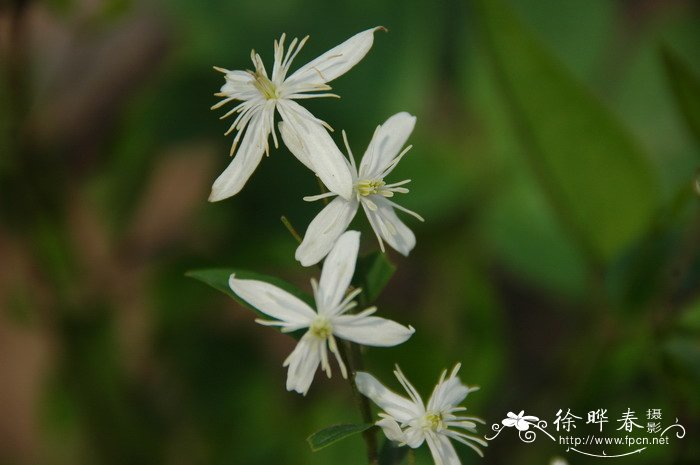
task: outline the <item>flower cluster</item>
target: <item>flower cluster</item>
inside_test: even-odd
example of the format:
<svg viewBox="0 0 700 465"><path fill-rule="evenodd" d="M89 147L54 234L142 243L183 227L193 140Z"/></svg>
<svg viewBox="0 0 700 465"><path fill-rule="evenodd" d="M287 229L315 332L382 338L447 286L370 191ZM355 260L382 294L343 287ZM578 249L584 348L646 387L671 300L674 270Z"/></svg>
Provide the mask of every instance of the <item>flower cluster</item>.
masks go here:
<svg viewBox="0 0 700 465"><path fill-rule="evenodd" d="M312 201L333 197L310 223L294 256L305 267L323 262L319 281L310 280L315 306L279 287L262 280L239 278L234 272L229 279L229 287L234 294L269 318L256 320L259 324L276 327L285 333L304 334L282 365L288 368L286 389L306 395L319 367L331 378L331 355L337 362L342 376L347 379L348 371L341 341L375 347L395 346L409 340L415 329L375 315L375 306L358 310L356 300L363 290L351 287L360 245L360 232L347 230L361 206L383 252L386 244L406 257L416 244L415 234L397 217L396 209L423 221L422 216L393 202L394 194L407 194L409 179L393 182L387 179L412 146L406 146L417 119L404 111L396 114L377 127L358 166L350 148L346 134L341 132L348 157L342 153L329 133L330 126L300 105L297 100L324 97L336 97L328 83L347 72L363 58L373 45L374 33L384 28L376 27L359 33L290 74L292 63L309 38L294 39L285 47L285 34L274 44L274 62L269 75L259 54L250 52L254 70L243 71L214 68L224 74L225 82L216 96L223 98L212 109L238 101L221 119L236 115L226 134L235 133L230 153L234 158L212 186L210 201L219 201L239 193L265 154L270 154L270 135L275 148L279 147L274 114L281 117L278 128L281 139L292 154L321 180L329 192L303 198ZM410 398L405 398L390 391L367 372L352 373L357 389L384 410L376 424L382 428L388 439L415 449L426 441L437 465L453 465L460 463L450 439L466 444L480 454L485 442L475 435L478 418L459 415L465 408L457 406L475 389L463 385L457 376L458 364L448 377L445 371L426 405L397 366L395 373Z"/></svg>

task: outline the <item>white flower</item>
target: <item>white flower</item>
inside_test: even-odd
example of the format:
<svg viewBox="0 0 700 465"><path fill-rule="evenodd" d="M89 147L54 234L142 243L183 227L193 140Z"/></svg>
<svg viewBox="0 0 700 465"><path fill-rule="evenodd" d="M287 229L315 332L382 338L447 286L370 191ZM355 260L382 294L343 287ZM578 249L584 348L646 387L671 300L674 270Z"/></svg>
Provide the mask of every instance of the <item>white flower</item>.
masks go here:
<svg viewBox="0 0 700 465"><path fill-rule="evenodd" d="M340 237L324 263L319 283L311 279L317 311L298 298L279 288L263 281L238 279L232 274L228 284L237 295L276 321L256 320L260 324L280 327L283 333L309 328L282 366L288 366L287 390L293 390L305 395L309 388L319 364L330 378L331 372L326 345L335 356L343 376L347 379L347 372L337 347L336 337L364 345L386 347L398 345L406 341L416 331L411 327L405 327L395 322L371 315L377 310L374 306L356 314L345 314L357 305L353 300L362 290L356 289L345 296L354 272L359 245L360 232L348 231Z"/></svg>
<svg viewBox="0 0 700 465"><path fill-rule="evenodd" d="M230 70L214 67L224 73L226 82L216 95L224 98L211 108L216 109L234 100L241 100L239 104L225 114L221 119L239 113L225 135L237 130L229 154L233 155L240 139L240 146L236 155L228 167L214 182L209 200L216 201L238 194L259 163L264 152L269 155L268 137L272 133L274 145L278 148L278 142L274 127L275 110L306 145L317 146L317 141L326 131L323 126L328 126L293 100L323 97L338 97L329 93L312 93L332 89L327 83L347 72L364 57L373 44L373 34L378 28L372 28L354 36L303 66L287 78L292 61L307 41L308 36L301 40L292 39L285 55L284 48L285 34L274 45L274 62L270 78L260 57L253 49L251 56L255 71ZM314 151L313 157L299 157L301 162L316 173L328 188L347 199L351 193L351 179L345 171L343 157L334 157L321 151Z"/></svg>
<svg viewBox="0 0 700 465"><path fill-rule="evenodd" d="M399 381L408 394L409 398L403 397L389 390L371 375L363 372L358 372L355 379L358 390L385 411L379 415L382 419L376 422L383 430L388 439L416 449L425 441L428 445L436 465L459 465L460 461L449 439L453 439L474 449L479 455L483 455L479 447L488 445L481 437L454 430L461 429L476 433L476 422L484 423L480 418L455 415L467 409L456 405L462 402L469 393L479 388L464 386L456 376L460 367L458 363L446 379L447 370L443 372L426 406L417 392L397 366L394 372Z"/></svg>
<svg viewBox="0 0 700 465"><path fill-rule="evenodd" d="M344 132L343 134L350 161L346 163L346 169L352 179L353 194L351 198L347 199L340 196L332 200L312 221L308 227L302 242L296 251L295 256L303 266L309 266L319 262L330 250L336 240L349 225L361 205L377 237L382 251L384 251L384 241L403 255L408 255L415 245L415 235L396 215L395 208L408 213L423 221L419 215L397 204L389 199L396 193L407 193L408 189L404 187L410 180L387 184L384 180L391 172L411 147L402 148L413 130L416 118L405 111L392 116L382 125L378 126L363 157L358 170ZM285 126L281 126L281 132L287 146L299 158L314 156L306 147L294 141ZM341 153L330 137L326 132L324 147L328 154L330 150ZM304 197L307 202L336 195L329 186L331 192L316 196Z"/></svg>

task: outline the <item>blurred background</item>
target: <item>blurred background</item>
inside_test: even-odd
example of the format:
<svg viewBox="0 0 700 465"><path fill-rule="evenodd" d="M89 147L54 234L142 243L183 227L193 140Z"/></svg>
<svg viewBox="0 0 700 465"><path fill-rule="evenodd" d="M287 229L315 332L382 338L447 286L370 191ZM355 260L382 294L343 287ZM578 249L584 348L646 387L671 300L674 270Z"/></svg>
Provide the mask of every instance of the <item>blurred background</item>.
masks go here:
<svg viewBox="0 0 700 465"><path fill-rule="evenodd" d="M216 204L206 202L212 182L229 162L224 112L209 110L224 79L211 66L249 70L252 47L271 65L273 38L312 35L292 70L366 27L385 25L366 59L331 85L342 98L307 101L314 114L347 132L356 156L364 151L376 125L400 110L418 116L412 149L390 180L412 179L411 192L399 202L427 218L424 224L406 216L419 241L409 259L389 253L398 270L377 303L383 315L418 328L412 340L397 348L368 350L366 364L379 379L399 390L390 370L396 362L427 396L442 369L461 361L463 382L482 387L465 401L470 413L485 418L484 435L510 411L523 411L551 422L560 408L584 417L589 410L607 408L613 431L622 412L631 407L644 424L647 409L662 409L664 425L679 420L689 434L618 463L700 464L700 196L700 84L700 5L694 0L497 0L388 1L256 0L3 0L0 4L0 464L312 464L365 463L364 448L359 435L312 454L304 438L329 424L360 422L348 386L339 378L318 377L306 398L285 391L282 363L294 345L293 339L253 323L254 315L224 295L183 275L189 269L231 266L282 277L307 291L316 269L302 269L294 260L295 242L278 219L284 214L302 232L321 206L300 200L319 191L314 178L282 147L265 159L240 195ZM601 461L572 453L542 437L526 445L508 430L489 445L484 460L458 444L463 463L544 464L563 454L572 465ZM365 219L360 214L353 225L364 232L366 253L377 249ZM426 448L420 449L417 464L432 463Z"/></svg>

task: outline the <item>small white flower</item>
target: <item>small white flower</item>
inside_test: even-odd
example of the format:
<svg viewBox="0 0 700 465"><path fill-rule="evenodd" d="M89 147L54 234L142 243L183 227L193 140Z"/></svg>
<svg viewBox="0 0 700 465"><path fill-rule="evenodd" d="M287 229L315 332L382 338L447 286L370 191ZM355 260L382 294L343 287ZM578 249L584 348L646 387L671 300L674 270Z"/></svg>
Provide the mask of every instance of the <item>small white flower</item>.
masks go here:
<svg viewBox="0 0 700 465"><path fill-rule="evenodd" d="M427 442L436 465L459 465L460 461L449 439L453 439L470 447L483 456L479 446L488 446L480 437L455 430L462 429L476 434L476 422L484 422L480 418L455 415L467 409L458 406L466 397L468 393L473 392L479 388L464 386L456 375L461 365L457 364L447 379L447 370L443 372L426 406L415 389L397 366L394 373L410 398L403 397L389 390L371 375L363 372L358 372L355 379L359 391L385 411L379 415L382 419L376 422L383 430L388 439L415 448Z"/></svg>
<svg viewBox="0 0 700 465"><path fill-rule="evenodd" d="M346 162L346 169L352 179L353 195L348 199L339 196L331 201L312 221L308 227L302 242L296 251L295 256L304 267L318 263L331 249L336 240L349 225L361 205L378 240L382 251L384 251L384 241L403 255L408 255L415 245L415 235L397 216L394 209L406 212L423 221L419 215L397 204L389 199L396 193L407 193L408 189L403 187L410 179L388 184L384 181L411 147L402 148L413 130L416 118L405 111L392 116L382 125L378 126L363 157L358 170L344 132L343 135L350 162ZM307 148L295 142L286 130L286 126L281 125L281 133L288 148L300 158L313 156ZM323 146L328 154L330 150L341 153L330 137L326 132L326 141ZM316 196L304 197L308 202L336 195L329 186L331 192Z"/></svg>
<svg viewBox="0 0 700 465"><path fill-rule="evenodd" d="M269 154L268 137L272 133L274 145L278 148L278 142L274 127L275 109L290 128L305 145L318 146L318 141L326 131L326 124L293 100L323 97L339 97L329 93L313 93L331 90L327 83L347 72L363 58L372 46L374 33L378 28L373 28L359 33L308 63L287 77L291 63L307 41L308 35L299 42L296 38L291 41L285 55L284 47L285 35L274 43L274 61L271 76L267 72L260 56L254 50L250 53L255 71L230 70L214 67L224 73L226 82L216 95L224 98L211 108L216 109L234 100L242 102L225 114L221 119L239 113L225 135L237 130L229 153L233 156L240 139L240 146L236 155L228 167L214 182L209 200L218 201L237 194L243 187L261 160L263 153ZM342 158L314 150L313 157L299 157L300 161L317 174L328 188L347 199L351 193L351 179L345 171Z"/></svg>
<svg viewBox="0 0 700 465"><path fill-rule="evenodd" d="M319 283L311 279L317 311L298 298L279 288L263 281L238 279L232 274L228 284L236 294L262 312L272 317L276 321L256 320L260 324L280 327L283 333L309 328L282 366L289 366L286 386L289 391L293 390L306 395L319 364L330 378L331 372L327 348L335 355L343 376L347 379L347 372L337 347L336 337L368 346L391 347L405 342L415 331L412 327L405 327L393 321L371 315L377 310L374 306L356 314L345 314L358 305L353 300L362 290L356 289L345 296L354 272L359 246L360 232L348 231L340 237L325 261Z"/></svg>

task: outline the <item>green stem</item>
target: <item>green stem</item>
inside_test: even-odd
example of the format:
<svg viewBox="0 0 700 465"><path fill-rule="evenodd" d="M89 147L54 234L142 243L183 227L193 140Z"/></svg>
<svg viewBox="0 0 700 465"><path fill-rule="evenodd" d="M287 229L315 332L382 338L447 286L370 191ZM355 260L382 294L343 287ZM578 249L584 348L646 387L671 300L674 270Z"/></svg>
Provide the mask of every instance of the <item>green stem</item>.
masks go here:
<svg viewBox="0 0 700 465"><path fill-rule="evenodd" d="M407 465L415 465L415 453L414 449L410 449L407 453Z"/></svg>
<svg viewBox="0 0 700 465"><path fill-rule="evenodd" d="M317 177L317 180L321 194L324 194L328 192L320 178ZM327 197L322 199L324 206L328 204L329 202L328 198Z"/></svg>
<svg viewBox="0 0 700 465"><path fill-rule="evenodd" d="M353 395L356 404L360 412L363 422L369 424L373 423L373 418L370 404L368 399L360 393L355 382L355 373L363 368L361 353L358 345L347 341L343 341L338 347L341 353L341 357L345 360L348 366L349 375L348 379ZM374 428L370 428L362 433L367 449L367 457L369 465L378 465L379 461L377 450L377 442Z"/></svg>

